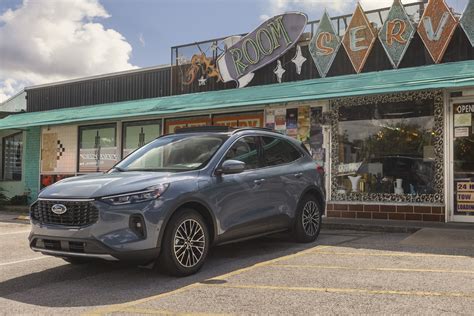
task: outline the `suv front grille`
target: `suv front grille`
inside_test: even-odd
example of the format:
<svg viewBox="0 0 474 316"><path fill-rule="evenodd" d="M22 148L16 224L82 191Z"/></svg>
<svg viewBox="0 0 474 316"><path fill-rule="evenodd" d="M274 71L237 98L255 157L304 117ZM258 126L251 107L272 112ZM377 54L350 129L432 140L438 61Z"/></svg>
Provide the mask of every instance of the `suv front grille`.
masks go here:
<svg viewBox="0 0 474 316"><path fill-rule="evenodd" d="M89 201L66 201L44 200L39 200L32 206L31 213L31 218L42 223L69 226L85 226L97 222L99 215L98 209ZM52 212L52 207L56 204L63 204L67 209L65 213L60 215Z"/></svg>

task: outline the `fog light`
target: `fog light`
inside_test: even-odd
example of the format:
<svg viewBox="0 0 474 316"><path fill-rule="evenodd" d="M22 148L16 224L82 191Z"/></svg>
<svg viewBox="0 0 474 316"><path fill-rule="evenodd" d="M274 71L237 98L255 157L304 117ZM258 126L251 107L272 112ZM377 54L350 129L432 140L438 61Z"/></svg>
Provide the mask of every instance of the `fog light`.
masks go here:
<svg viewBox="0 0 474 316"><path fill-rule="evenodd" d="M145 238L146 236L146 232L144 220L141 214L135 214L130 216L129 226L132 231L140 238Z"/></svg>

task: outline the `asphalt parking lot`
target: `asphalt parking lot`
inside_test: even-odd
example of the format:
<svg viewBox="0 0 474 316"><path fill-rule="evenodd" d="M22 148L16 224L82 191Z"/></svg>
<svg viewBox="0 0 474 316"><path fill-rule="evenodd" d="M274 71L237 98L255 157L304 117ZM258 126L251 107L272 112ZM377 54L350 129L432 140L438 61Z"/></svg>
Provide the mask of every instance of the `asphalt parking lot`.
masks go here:
<svg viewBox="0 0 474 316"><path fill-rule="evenodd" d="M6 315L22 314L35 315L73 314L100 315L155 314L418 314L472 314L474 303L474 248L450 247L443 243L439 248L435 241L430 245L407 233L380 233L352 231L323 230L317 242L312 244L295 244L287 241L284 236L277 236L213 248L207 263L199 274L190 277L178 279L158 274L146 269L114 263L99 263L74 266L59 259L40 255L29 250L27 240L29 226L25 224L0 222L0 313Z"/></svg>

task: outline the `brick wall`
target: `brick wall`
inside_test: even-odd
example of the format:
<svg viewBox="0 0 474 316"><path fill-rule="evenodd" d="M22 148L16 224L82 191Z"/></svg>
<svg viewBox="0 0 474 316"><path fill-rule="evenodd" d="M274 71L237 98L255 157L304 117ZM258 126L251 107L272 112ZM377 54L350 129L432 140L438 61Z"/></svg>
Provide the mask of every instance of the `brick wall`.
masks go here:
<svg viewBox="0 0 474 316"><path fill-rule="evenodd" d="M24 146L24 178L26 190L30 191L29 196L29 202L33 202L37 197L39 189L39 179L40 157L40 127L30 127L26 132L26 140Z"/></svg>
<svg viewBox="0 0 474 316"><path fill-rule="evenodd" d="M360 204L350 204L328 203L327 206L327 217L372 219L395 220L408 220L445 222L445 210L444 206L433 206L411 205L392 205Z"/></svg>

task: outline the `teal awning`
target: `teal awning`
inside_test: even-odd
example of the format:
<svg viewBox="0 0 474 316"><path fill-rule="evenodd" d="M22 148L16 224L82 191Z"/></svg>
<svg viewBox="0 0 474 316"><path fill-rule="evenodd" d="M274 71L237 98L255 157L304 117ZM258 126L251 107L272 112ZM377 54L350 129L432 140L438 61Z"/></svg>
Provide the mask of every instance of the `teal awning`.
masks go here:
<svg viewBox="0 0 474 316"><path fill-rule="evenodd" d="M172 114L181 115L185 112L200 111L206 110L210 111L219 109L297 101L318 100L342 97L439 88L457 88L474 86L474 60L460 62L448 63L443 64L349 75L244 88L190 94L106 104L94 105L39 112L34 112L12 115L0 120L0 129L22 128L34 126L50 125L99 120L124 118L154 115L168 115Z"/></svg>

